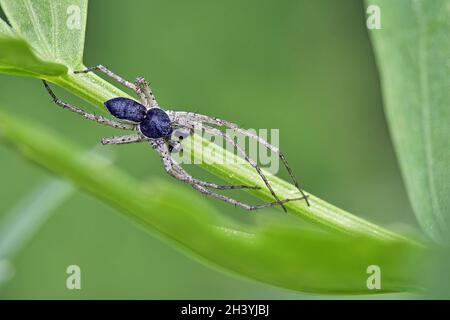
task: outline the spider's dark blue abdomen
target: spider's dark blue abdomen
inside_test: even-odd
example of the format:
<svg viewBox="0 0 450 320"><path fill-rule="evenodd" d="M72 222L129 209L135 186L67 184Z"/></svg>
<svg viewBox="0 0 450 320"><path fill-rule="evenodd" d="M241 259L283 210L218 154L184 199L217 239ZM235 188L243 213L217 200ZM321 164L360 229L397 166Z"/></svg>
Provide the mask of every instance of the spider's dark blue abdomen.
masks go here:
<svg viewBox="0 0 450 320"><path fill-rule="evenodd" d="M144 106L137 102L131 99L121 97L117 97L109 100L104 103L104 104L109 111L114 117L139 123L145 118L147 110Z"/></svg>
<svg viewBox="0 0 450 320"><path fill-rule="evenodd" d="M149 138L155 139L165 137L171 135L173 130L171 124L170 118L164 111L159 108L152 108L147 111L146 117L142 121L139 126L142 134Z"/></svg>

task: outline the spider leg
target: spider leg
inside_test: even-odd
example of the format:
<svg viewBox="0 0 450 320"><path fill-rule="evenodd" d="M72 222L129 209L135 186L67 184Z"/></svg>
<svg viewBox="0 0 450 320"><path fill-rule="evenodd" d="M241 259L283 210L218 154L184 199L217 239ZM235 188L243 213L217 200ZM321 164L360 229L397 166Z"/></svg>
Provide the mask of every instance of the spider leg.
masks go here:
<svg viewBox="0 0 450 320"><path fill-rule="evenodd" d="M151 144L155 150L157 150L160 155L164 165L165 169L169 174L175 178L191 185L193 188L206 195L242 208L249 211L253 211L259 209L281 205L284 203L296 200L300 200L304 197L291 199L282 200L265 204L259 205L250 205L237 200L230 197L213 192L209 190L204 186L200 183L195 183L200 180L194 179L185 171L171 159L170 154L163 140L152 140Z"/></svg>
<svg viewBox="0 0 450 320"><path fill-rule="evenodd" d="M252 189L257 190L262 189L258 186L240 185L218 185L218 184L205 181L194 178L184 169L179 165L172 160L172 164L173 168L183 175L189 177L191 184L195 184L200 186L202 187L220 190L227 190L248 189Z"/></svg>
<svg viewBox="0 0 450 320"><path fill-rule="evenodd" d="M194 183L203 187L215 189L220 190L230 190L249 189L253 189L257 190L261 188L257 186L239 185L220 185L213 183L200 180L193 178Z"/></svg>
<svg viewBox="0 0 450 320"><path fill-rule="evenodd" d="M170 155L167 145L163 139L155 139L149 141L154 150L156 150L159 154L163 163L164 168L168 174L177 179L184 182L189 183L190 179L188 174L184 174L179 170L176 169L175 164L173 160Z"/></svg>
<svg viewBox="0 0 450 320"><path fill-rule="evenodd" d="M58 106L78 114L87 119L105 125L120 129L129 130L135 130L135 125L123 123L90 113L86 112L79 108L64 102L58 99L45 80L42 80L45 87L47 91L52 98L53 102Z"/></svg>
<svg viewBox="0 0 450 320"><path fill-rule="evenodd" d="M137 77L135 83L136 89L140 91L143 96L145 101L145 105L146 105L151 108L156 107L158 107L158 104L151 88L149 84L145 78L143 77Z"/></svg>
<svg viewBox="0 0 450 320"><path fill-rule="evenodd" d="M279 148L272 145L258 135L257 135L250 131L244 129L238 126L237 124L221 119L204 115L191 112L180 112L176 111L178 112L174 112L175 117L179 116L186 117L198 122L203 122L214 125L226 127L234 130L237 132L247 136L256 140L270 150L274 152L278 153L279 157L282 162L295 186L303 196L308 206L310 205L308 198L301 187L288 162L284 155Z"/></svg>
<svg viewBox="0 0 450 320"><path fill-rule="evenodd" d="M150 142L153 148L157 150L161 157L165 168L168 173L179 180L181 180L192 185L196 184L203 187L216 189L220 190L243 189L261 189L257 186L239 185L220 185L213 183L204 181L194 178L188 173L178 164L171 158L169 149L164 141L159 140L151 141Z"/></svg>
<svg viewBox="0 0 450 320"><path fill-rule="evenodd" d="M120 76L114 73L103 65L99 64L88 68L83 70L75 71L73 72L76 74L84 73L88 73L94 71L99 71L103 73L117 82L130 89L134 91L136 91L136 85L126 80Z"/></svg>
<svg viewBox="0 0 450 320"><path fill-rule="evenodd" d="M216 128L214 128L203 125L202 128L207 132L211 134L221 136L235 147L238 151L244 158L257 172L262 179L272 195L282 208L286 212L288 211L281 201L274 191L266 177L263 173L259 166L250 158L248 156L244 149L243 149L229 136L227 134Z"/></svg>
<svg viewBox="0 0 450 320"><path fill-rule="evenodd" d="M117 82L130 89L136 92L140 99L143 104L151 108L154 107L158 107L155 97L147 81L142 77L137 78L134 84L130 82L118 75L114 73L106 67L100 64L95 66L87 68L87 69L79 71L74 71L74 73L87 73L95 70L99 71L103 73Z"/></svg>
<svg viewBox="0 0 450 320"><path fill-rule="evenodd" d="M250 205L229 197L216 193L205 188L199 185L193 185L194 188L203 194L234 205L242 208L249 211L253 211L264 208L273 207L278 205L282 205L287 202L304 199L303 197L283 200L268 203L260 205Z"/></svg>
<svg viewBox="0 0 450 320"><path fill-rule="evenodd" d="M126 144L140 142L148 140L149 139L141 134L132 134L130 135L116 136L110 137L106 137L102 138L101 142L103 145L120 144Z"/></svg>

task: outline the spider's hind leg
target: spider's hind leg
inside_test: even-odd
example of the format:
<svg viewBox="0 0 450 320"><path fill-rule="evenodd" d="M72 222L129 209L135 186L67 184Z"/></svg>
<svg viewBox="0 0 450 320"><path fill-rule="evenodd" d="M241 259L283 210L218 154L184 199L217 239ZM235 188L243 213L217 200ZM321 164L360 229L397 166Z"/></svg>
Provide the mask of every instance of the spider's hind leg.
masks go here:
<svg viewBox="0 0 450 320"><path fill-rule="evenodd" d="M62 108L78 114L85 118L89 120L94 121L100 124L107 125L111 127L120 129L129 130L135 130L135 125L128 124L113 120L87 112L79 108L65 102L56 97L56 96L45 80L42 80L45 87L48 93L52 98L53 102L58 106Z"/></svg>
<svg viewBox="0 0 450 320"><path fill-rule="evenodd" d="M173 148L171 144L174 141L166 141L168 150L167 149L167 153L162 145L157 147L163 161L165 168L168 173L176 178L192 185L195 184L206 188L210 188L220 190L227 190L248 189L252 189L257 190L261 188L259 186L241 185L221 185L201 180L194 178L184 169L172 159L170 155L171 155ZM177 143L179 146L180 144L178 141Z"/></svg>
<svg viewBox="0 0 450 320"><path fill-rule="evenodd" d="M262 189L258 186L242 185L220 185L218 184L205 181L194 178L190 175L180 166L178 164L174 163L174 169L178 171L181 175L185 176L188 180L187 182L193 186L196 185L206 188L221 190L235 190L250 189L257 190Z"/></svg>
<svg viewBox="0 0 450 320"><path fill-rule="evenodd" d="M310 204L307 196L300 185L289 164L283 153L281 152L279 148L269 143L264 139L250 131L244 129L240 127L236 124L225 120L201 114L190 112L174 112L175 117L181 117L190 119L197 122L204 123L225 127L233 130L238 133L245 135L256 140L267 148L273 152L278 153L279 157L287 171L291 179L295 186L304 198L307 205L310 206Z"/></svg>
<svg viewBox="0 0 450 320"><path fill-rule="evenodd" d="M254 211L256 210L275 206L280 205L280 201L283 204L291 201L302 200L303 197L298 198L288 199L272 202L260 205L252 205L245 203L224 195L216 193L205 188L199 185L193 185L194 188L203 194L234 205L242 208L249 211Z"/></svg>
<svg viewBox="0 0 450 320"><path fill-rule="evenodd" d="M235 199L234 198L217 193L208 189L209 188L221 190L234 189L259 189L259 186L231 185L219 185L203 181L193 178L182 168L178 165L169 160L171 164L170 168L166 167L166 169L172 176L189 184L195 189L201 193L205 195L225 202L249 211L254 211L260 209L277 206L291 201L299 200L303 199L303 197L291 199L287 199L268 203L259 205L251 205Z"/></svg>
<svg viewBox="0 0 450 320"><path fill-rule="evenodd" d="M287 210L283 203L276 194L269 182L267 178L255 161L250 158L247 154L244 149L243 149L228 135L220 130L216 128L210 127L203 125L203 130L208 133L222 137L237 149L237 150L251 166L255 169L274 198L286 213Z"/></svg>
<svg viewBox="0 0 450 320"><path fill-rule="evenodd" d="M239 188L234 188L235 186L221 186L211 183L206 182L193 178L180 166L174 162L163 140L155 140L151 142L152 146L160 155L164 165L165 170L173 177L179 180L189 184L195 189L203 194L234 205L249 211L253 211L259 209L281 205L287 202L304 199L303 197L291 199L280 200L273 202L260 205L250 205L230 197L208 190L208 188L213 188L222 190L227 189L238 189L247 188L250 186L237 186ZM252 187L256 189L257 187Z"/></svg>

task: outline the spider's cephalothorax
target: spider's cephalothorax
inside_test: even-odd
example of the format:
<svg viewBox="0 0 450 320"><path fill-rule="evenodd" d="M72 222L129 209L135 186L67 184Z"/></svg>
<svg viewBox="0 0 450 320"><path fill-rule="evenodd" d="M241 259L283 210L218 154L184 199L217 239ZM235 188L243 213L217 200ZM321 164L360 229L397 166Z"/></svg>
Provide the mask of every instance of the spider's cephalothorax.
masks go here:
<svg viewBox="0 0 450 320"><path fill-rule="evenodd" d="M137 134L111 137L102 139L102 144L106 145L113 144L122 144L149 141L154 150L160 155L165 169L170 175L177 179L189 184L201 193L240 207L247 210L254 210L279 205L286 211L284 203L295 200L304 200L309 207L308 197L300 187L288 164L286 159L278 148L272 145L251 131L241 128L232 122L191 112L179 111L164 111L158 105L150 87L144 78L138 77L134 83L129 82L100 64L82 71L77 71L73 73L85 73L96 70L101 72L135 92L139 97L140 103L129 98L119 97L111 99L105 102L105 106L117 120L110 119L92 114L58 99L45 81L44 85L53 100L58 106L76 113L90 120L119 129L139 131ZM171 154L181 150L180 141L193 132L194 128L199 125L205 133L221 137L233 146L257 172L273 197L277 201L259 205L250 205L211 190L248 189L261 189L257 186L239 185L221 185L200 180L193 177L179 164L172 159ZM280 200L270 184L265 174L260 168L255 161L251 159L243 148L234 141L233 137L217 127L231 129L235 132L256 140L270 150L278 154L280 159L286 168L301 197Z"/></svg>
<svg viewBox="0 0 450 320"><path fill-rule="evenodd" d="M138 130L146 137L152 139L165 138L169 138L173 131L171 121L167 113L158 107L154 107L147 110L143 105L133 100L126 98L119 97L108 100L104 103L106 107L113 116L119 119L138 123Z"/></svg>

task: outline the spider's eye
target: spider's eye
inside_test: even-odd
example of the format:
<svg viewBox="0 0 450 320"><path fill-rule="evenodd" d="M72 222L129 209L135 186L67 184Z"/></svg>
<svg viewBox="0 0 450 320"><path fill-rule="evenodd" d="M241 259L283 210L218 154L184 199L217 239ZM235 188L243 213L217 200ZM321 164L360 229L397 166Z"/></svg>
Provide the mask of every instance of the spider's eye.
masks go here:
<svg viewBox="0 0 450 320"><path fill-rule="evenodd" d="M171 141L169 144L168 148L170 153L177 153L181 151L182 151L182 147L181 143L180 143L176 141Z"/></svg>
<svg viewBox="0 0 450 320"><path fill-rule="evenodd" d="M139 123L144 119L147 111L145 107L139 103L131 99L120 97L114 98L107 101L104 104L109 111L113 116L117 118Z"/></svg>
<svg viewBox="0 0 450 320"><path fill-rule="evenodd" d="M188 128L179 128L175 130L174 129L173 136L175 138L179 138L177 139L182 140L190 135L191 132L190 131Z"/></svg>

